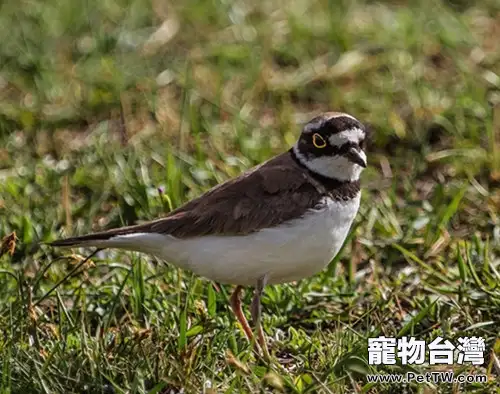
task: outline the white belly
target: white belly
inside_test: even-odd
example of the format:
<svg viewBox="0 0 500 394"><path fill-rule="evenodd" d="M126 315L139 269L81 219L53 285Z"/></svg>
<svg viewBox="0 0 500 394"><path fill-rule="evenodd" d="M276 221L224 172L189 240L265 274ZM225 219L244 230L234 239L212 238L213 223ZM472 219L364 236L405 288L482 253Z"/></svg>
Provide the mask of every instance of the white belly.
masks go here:
<svg viewBox="0 0 500 394"><path fill-rule="evenodd" d="M325 267L338 252L343 243L359 207L359 196L346 203L328 199L321 209L312 210L300 219L295 219L273 228L264 229L245 236L225 236L215 235L185 239L179 239L169 235L143 233L116 237L109 241L109 246L142 251L156 256L182 268L190 270L199 275L220 283L243 285L255 285L258 279L267 274L269 283L282 283L301 279L313 275Z"/></svg>

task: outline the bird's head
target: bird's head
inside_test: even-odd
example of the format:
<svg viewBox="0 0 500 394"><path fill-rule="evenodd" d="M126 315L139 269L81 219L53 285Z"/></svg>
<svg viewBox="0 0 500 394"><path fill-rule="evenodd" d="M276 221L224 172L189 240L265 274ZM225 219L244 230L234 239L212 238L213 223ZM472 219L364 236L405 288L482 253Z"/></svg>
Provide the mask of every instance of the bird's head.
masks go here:
<svg viewBox="0 0 500 394"><path fill-rule="evenodd" d="M293 148L294 153L299 161L311 171L326 177L344 181L353 181L358 180L361 173L368 163L365 151L366 130L362 123L350 115L344 113L328 112L315 117L305 125L299 139Z"/></svg>

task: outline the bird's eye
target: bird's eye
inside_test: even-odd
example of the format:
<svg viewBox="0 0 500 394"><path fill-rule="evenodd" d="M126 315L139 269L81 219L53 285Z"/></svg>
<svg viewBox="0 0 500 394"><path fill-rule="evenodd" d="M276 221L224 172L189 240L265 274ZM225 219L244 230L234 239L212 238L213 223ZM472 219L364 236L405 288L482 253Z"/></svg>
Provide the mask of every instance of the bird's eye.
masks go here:
<svg viewBox="0 0 500 394"><path fill-rule="evenodd" d="M363 149L365 148L365 139L361 140L360 140L358 145L359 145L360 148Z"/></svg>
<svg viewBox="0 0 500 394"><path fill-rule="evenodd" d="M325 140L320 134L316 133L313 136L312 140L313 144L316 148L322 148L326 147L327 144Z"/></svg>

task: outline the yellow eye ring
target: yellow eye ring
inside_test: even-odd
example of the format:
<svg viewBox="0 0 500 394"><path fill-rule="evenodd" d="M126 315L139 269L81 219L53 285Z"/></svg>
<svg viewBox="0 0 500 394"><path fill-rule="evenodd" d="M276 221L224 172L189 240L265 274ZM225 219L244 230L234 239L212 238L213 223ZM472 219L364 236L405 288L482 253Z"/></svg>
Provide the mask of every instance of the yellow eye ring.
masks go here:
<svg viewBox="0 0 500 394"><path fill-rule="evenodd" d="M316 148L322 148L326 147L327 143L323 137L320 134L316 133L313 136L312 140L313 144Z"/></svg>

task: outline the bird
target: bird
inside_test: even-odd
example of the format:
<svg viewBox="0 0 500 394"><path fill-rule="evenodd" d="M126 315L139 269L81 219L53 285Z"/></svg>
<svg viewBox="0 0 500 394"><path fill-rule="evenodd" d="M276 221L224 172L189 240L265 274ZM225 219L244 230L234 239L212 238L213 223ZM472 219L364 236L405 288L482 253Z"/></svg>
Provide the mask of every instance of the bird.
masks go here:
<svg viewBox="0 0 500 394"><path fill-rule="evenodd" d="M312 276L326 267L339 251L347 236L360 206L360 175L367 165L365 146L367 128L352 115L340 112L324 112L316 116L304 125L298 139L291 148L235 177L217 185L200 196L171 211L162 218L144 223L54 241L50 244L55 247L79 247L114 248L145 253L159 258L214 282L236 286L229 299L230 305L247 338L269 356L261 321L261 299L265 286L297 281ZM241 292L247 287L254 287L254 292L250 308L254 332L246 318L241 305Z"/></svg>

